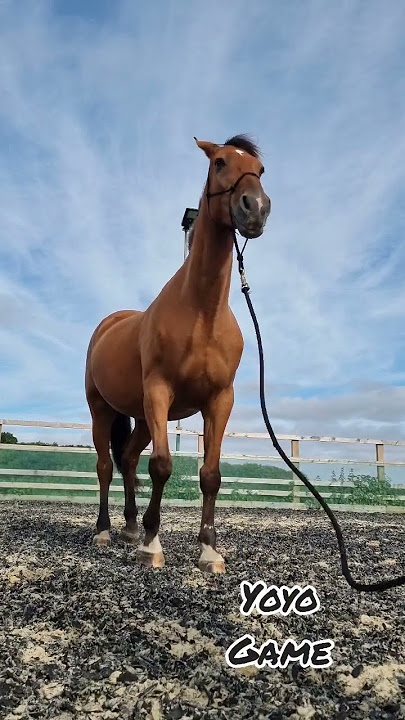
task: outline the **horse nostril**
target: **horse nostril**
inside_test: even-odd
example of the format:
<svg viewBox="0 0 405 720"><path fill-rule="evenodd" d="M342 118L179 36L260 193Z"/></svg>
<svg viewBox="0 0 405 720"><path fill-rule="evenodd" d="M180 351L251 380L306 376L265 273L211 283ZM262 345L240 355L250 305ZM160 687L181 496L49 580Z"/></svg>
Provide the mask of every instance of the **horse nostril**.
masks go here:
<svg viewBox="0 0 405 720"><path fill-rule="evenodd" d="M241 199L243 208L244 209L247 211L250 211L251 209L251 204L248 196L247 195L243 195Z"/></svg>

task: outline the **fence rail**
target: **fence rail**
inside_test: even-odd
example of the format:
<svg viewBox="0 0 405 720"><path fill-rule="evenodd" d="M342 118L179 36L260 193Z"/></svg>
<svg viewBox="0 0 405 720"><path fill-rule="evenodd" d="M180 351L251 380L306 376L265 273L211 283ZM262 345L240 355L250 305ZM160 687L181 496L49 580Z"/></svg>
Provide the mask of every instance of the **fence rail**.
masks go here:
<svg viewBox="0 0 405 720"><path fill-rule="evenodd" d="M368 496L360 493L358 482L320 480L312 482L335 510L405 513L405 484L386 485L386 467L405 468L405 461L385 459L385 446L405 448L405 440L396 440L279 434L278 441L290 441L290 458L297 467L303 464L353 466L367 465L375 468L378 487ZM98 481L94 470L80 468L85 456L95 454L94 448L86 447L0 443L0 499L27 497L31 500L59 500L84 503L98 501ZM284 477L229 477L223 476L217 505L245 507L270 507L303 509L317 504L298 478L289 471L284 471ZM168 428L169 435L195 437L196 449L189 451L173 451L174 461L186 458L195 460L195 470L182 476L177 484L175 496L166 496L164 503L174 505L201 505L198 473L203 461L203 437L200 431ZM335 446L351 443L354 447L373 445L375 449L375 459L315 457L300 455L302 443L328 443ZM79 430L91 430L91 424L11 419L0 419L0 434L5 428L28 427ZM220 461L244 461L248 475L250 463L280 461L280 456L243 453L223 453ZM139 505L147 504L151 491L150 480L148 474L140 473ZM268 440L268 433L236 433L226 432L224 437L242 440ZM115 473L111 487L113 502L123 504L123 490L121 477ZM61 453L66 455L66 463L62 462L62 467L50 469L51 460ZM16 457L21 458L21 464L29 463L29 467L14 467ZM146 449L142 455L147 456L151 449ZM68 469L68 461L75 466ZM41 458L44 467L38 465ZM355 502L359 496L362 502ZM90 467L95 467L92 459Z"/></svg>

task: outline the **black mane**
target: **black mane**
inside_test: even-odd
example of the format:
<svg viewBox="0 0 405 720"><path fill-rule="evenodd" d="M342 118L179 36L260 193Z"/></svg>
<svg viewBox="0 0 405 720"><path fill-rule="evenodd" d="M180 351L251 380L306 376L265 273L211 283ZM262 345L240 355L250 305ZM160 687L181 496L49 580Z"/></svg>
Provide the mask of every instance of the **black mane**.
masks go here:
<svg viewBox="0 0 405 720"><path fill-rule="evenodd" d="M244 134L240 134L228 139L224 144L227 146L232 146L242 150L246 152L255 158L259 158L260 154L260 151L257 145L253 142L249 136Z"/></svg>

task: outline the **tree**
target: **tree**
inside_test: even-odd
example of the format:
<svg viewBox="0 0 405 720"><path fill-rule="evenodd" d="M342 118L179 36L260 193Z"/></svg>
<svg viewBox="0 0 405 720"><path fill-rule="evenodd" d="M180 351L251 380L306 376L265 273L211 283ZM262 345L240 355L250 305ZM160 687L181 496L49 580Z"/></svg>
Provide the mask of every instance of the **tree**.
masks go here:
<svg viewBox="0 0 405 720"><path fill-rule="evenodd" d="M345 481L345 479L344 468L342 467L340 472L339 479L340 484L343 485Z"/></svg>
<svg viewBox="0 0 405 720"><path fill-rule="evenodd" d="M8 432L2 432L1 435L1 443L10 444L17 444L18 440L12 433Z"/></svg>
<svg viewBox="0 0 405 720"><path fill-rule="evenodd" d="M331 480L332 482L336 482L336 474L334 469L331 474Z"/></svg>

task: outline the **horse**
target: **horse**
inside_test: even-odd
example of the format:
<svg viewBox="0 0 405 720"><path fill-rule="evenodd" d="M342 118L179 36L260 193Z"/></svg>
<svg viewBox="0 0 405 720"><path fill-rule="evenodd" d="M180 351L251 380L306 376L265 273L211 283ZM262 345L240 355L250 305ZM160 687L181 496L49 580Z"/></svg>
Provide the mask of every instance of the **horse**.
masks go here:
<svg viewBox="0 0 405 720"><path fill-rule="evenodd" d="M200 545L199 568L208 573L225 573L224 559L216 549L215 504L221 483L220 456L224 433L234 404L234 379L241 360L244 344L241 331L229 304L235 230L247 239L261 237L271 209L271 202L261 185L264 168L259 149L248 135L236 135L222 145L193 138L209 160L208 175L201 198L187 258L146 310L120 310L105 317L92 333L87 352L85 375L85 392L92 419L92 437L97 456L97 473L99 484L99 511L93 543L98 547L111 543L108 499L113 470L110 447L115 464L123 479L125 502L124 512L125 524L119 538L129 545L137 545L140 538L135 492L139 485L136 470L142 452L153 442L148 468L152 483L150 502L143 516L144 538L136 550L137 561L148 567L163 567L165 560L159 537L161 500L164 488L172 473L172 459L168 442L167 423L201 413L203 420L204 458L200 473L200 486L203 499L200 530L197 539Z"/></svg>

